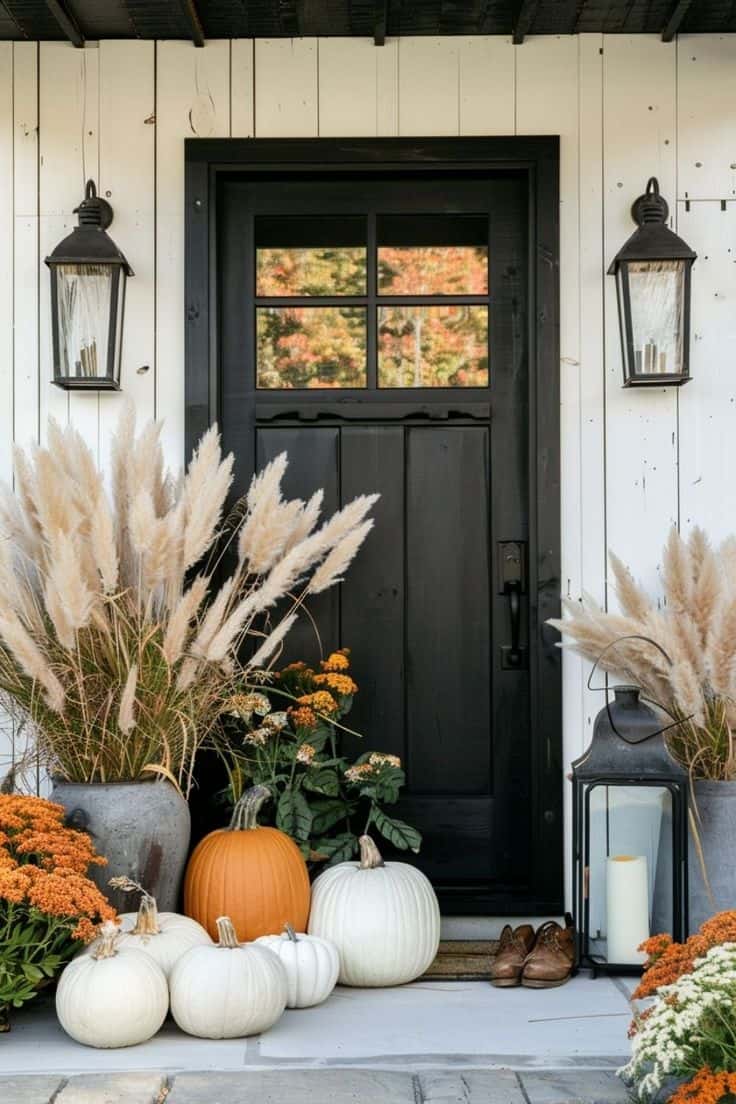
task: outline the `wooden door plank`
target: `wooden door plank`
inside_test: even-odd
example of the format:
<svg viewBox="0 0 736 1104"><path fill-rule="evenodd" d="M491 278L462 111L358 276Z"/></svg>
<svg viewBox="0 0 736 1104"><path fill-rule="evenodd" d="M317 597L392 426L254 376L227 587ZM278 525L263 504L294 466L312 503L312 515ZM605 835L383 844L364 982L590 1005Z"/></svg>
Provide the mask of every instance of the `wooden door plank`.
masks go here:
<svg viewBox="0 0 736 1104"><path fill-rule="evenodd" d="M736 146L733 121L736 116L736 35L679 35L677 39L677 121L678 199L727 199L736 196Z"/></svg>
<svg viewBox="0 0 736 1104"><path fill-rule="evenodd" d="M319 40L319 135L323 137L392 135L396 132L398 40L393 40L376 49L371 39L324 38Z"/></svg>
<svg viewBox="0 0 736 1104"><path fill-rule="evenodd" d="M685 203L678 203L678 231L699 255L692 272L691 371L693 381L681 389L679 399L680 516L683 533L695 525L703 526L712 540L719 541L734 532L736 513L736 485L730 475L736 467L736 435L733 430L736 417L736 389L731 351L736 345L736 202L730 202L722 209L720 202L692 202L687 210Z"/></svg>
<svg viewBox="0 0 736 1104"><path fill-rule="evenodd" d="M482 427L408 427L406 447L406 542L407 582L406 663L407 699L413 703L407 717L407 774L411 790L426 793L488 794L491 786L490 638L489 459L489 432Z"/></svg>
<svg viewBox="0 0 736 1104"><path fill-rule="evenodd" d="M353 648L353 674L360 687L348 723L364 736L362 742L343 737L343 743L358 755L368 749L385 750L404 757L405 686L404 567L404 429L400 426L345 426L341 432L341 483L343 504L360 494L378 492L381 496L372 513L376 525L350 568L348 585L341 589L341 645Z"/></svg>
<svg viewBox="0 0 736 1104"><path fill-rule="evenodd" d="M13 187L14 219L13 252L14 345L13 352L14 402L13 415L13 436L15 441L25 446L39 437L39 338L38 315L39 216L38 205L38 57L39 47L37 43L13 43L13 118L14 134Z"/></svg>
<svg viewBox="0 0 736 1104"><path fill-rule="evenodd" d="M318 53L317 40L313 38L297 39L257 39L255 46L255 115L256 137L315 137L319 134L318 111Z"/></svg>
<svg viewBox="0 0 736 1104"><path fill-rule="evenodd" d="M231 43L231 137L247 138L255 135L254 93L255 89L254 42L249 39L234 39Z"/></svg>
<svg viewBox="0 0 736 1104"><path fill-rule="evenodd" d="M127 283L121 377L123 395L131 399L141 420L153 418L155 410L155 96L154 78L155 68L154 43L141 41L106 41L100 43L100 189L114 207L114 219L110 233L131 264L134 274ZM100 451L103 467L107 467L110 443L121 407L120 396L104 393L100 398Z"/></svg>
<svg viewBox="0 0 736 1104"><path fill-rule="evenodd" d="M460 121L459 92L459 47L453 37L429 37L407 36L399 39L399 134L404 135L455 135L459 133Z"/></svg>
<svg viewBox="0 0 736 1104"><path fill-rule="evenodd" d="M456 39L459 49L459 128L462 135L500 135L513 134L515 126L515 69L517 53L510 38L498 36L475 36L460 36Z"/></svg>
<svg viewBox="0 0 736 1104"><path fill-rule="evenodd" d="M202 49L178 40L157 42L156 140L156 416L164 420L162 439L167 462L178 469L184 460L184 267L185 245L184 214L184 138L228 137L230 130L230 50L228 41L210 39Z"/></svg>
<svg viewBox="0 0 736 1104"><path fill-rule="evenodd" d="M608 547L617 553L651 589L658 585L657 567L670 524L678 520L677 426L677 389L622 388L622 369L614 279L606 277L605 308L607 524ZM676 195L676 45L666 44L651 36L609 35L604 38L604 262L606 266L635 228L630 216L631 203L644 191L648 176L657 175L662 194L673 202ZM609 604L615 606L615 596L609 588Z"/></svg>
<svg viewBox="0 0 736 1104"><path fill-rule="evenodd" d="M285 497L306 500L321 487L324 491L323 518L329 517L340 506L339 457L339 428L325 426L312 428L257 428L256 433L256 467L260 470L267 462L286 450L290 461L283 485ZM310 599L299 615L299 619L290 632L280 664L302 659L313 666L339 644L339 590L335 587Z"/></svg>
<svg viewBox="0 0 736 1104"><path fill-rule="evenodd" d="M98 50L89 48L80 50L65 42L44 42L40 44L39 67L39 288L40 424L41 440L45 438L48 417L53 416L63 424L72 419L96 455L98 447L98 395L62 391L50 383L53 375L49 275L44 259L78 222L73 212L83 197L86 178L98 179Z"/></svg>

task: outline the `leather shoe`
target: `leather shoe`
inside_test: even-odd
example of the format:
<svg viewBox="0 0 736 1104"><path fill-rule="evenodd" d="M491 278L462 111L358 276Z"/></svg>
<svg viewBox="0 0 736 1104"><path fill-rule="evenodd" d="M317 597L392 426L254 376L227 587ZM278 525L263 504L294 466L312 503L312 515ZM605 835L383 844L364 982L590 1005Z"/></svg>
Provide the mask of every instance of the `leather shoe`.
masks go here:
<svg viewBox="0 0 736 1104"><path fill-rule="evenodd" d="M508 924L503 928L500 938L498 950L491 967L491 984L497 987L513 987L519 985L522 971L525 961L534 944L534 931L531 925L525 924L513 929Z"/></svg>
<svg viewBox="0 0 736 1104"><path fill-rule="evenodd" d="M537 931L533 948L527 957L522 970L521 983L524 987L540 989L556 987L565 984L571 976L575 961L575 939L574 928L570 917L566 917L565 928L554 921L547 921Z"/></svg>

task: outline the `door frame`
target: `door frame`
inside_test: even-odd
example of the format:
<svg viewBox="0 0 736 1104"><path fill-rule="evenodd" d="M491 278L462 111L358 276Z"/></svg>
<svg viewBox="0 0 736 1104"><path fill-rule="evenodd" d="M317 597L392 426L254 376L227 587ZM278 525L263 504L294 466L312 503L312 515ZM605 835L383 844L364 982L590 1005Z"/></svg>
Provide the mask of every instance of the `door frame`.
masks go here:
<svg viewBox="0 0 736 1104"><path fill-rule="evenodd" d="M528 565L530 710L532 730L532 893L529 899L513 901L513 911L549 915L562 911L564 859L561 656L556 633L545 622L559 615L561 579L560 540L559 181L559 137L539 137L500 137L312 139L185 139L185 444L187 457L202 434L217 417L220 406L219 308L217 298L217 212L220 181L232 173L293 172L369 172L406 168L433 171L520 171L526 174L529 200L528 342L529 356L529 561Z"/></svg>

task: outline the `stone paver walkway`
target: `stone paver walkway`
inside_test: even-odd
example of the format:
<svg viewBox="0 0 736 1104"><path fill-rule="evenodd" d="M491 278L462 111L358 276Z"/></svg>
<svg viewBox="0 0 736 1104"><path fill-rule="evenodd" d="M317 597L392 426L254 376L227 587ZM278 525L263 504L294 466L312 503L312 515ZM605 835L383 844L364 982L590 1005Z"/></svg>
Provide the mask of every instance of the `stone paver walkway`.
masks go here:
<svg viewBox="0 0 736 1104"><path fill-rule="evenodd" d="M234 1073L190 1072L167 1076L152 1073L86 1074L66 1078L30 1075L0 1079L0 1103L5 1104L621 1104L628 1099L625 1089L611 1071L583 1071L441 1070L416 1073L369 1069L291 1070L265 1070Z"/></svg>

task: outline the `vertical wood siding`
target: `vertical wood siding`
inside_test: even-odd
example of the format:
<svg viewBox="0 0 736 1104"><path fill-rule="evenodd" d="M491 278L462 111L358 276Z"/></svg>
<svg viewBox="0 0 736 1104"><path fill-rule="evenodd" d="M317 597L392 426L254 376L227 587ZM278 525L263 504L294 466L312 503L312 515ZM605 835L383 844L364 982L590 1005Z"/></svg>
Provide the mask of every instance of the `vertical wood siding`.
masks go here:
<svg viewBox="0 0 736 1104"><path fill-rule="evenodd" d="M183 42L104 42L78 50L64 43L0 43L0 477L11 478L11 443L42 439L47 414L76 423L104 463L121 397L65 394L51 387L50 325L45 255L70 228L86 175L93 175L115 209L114 235L137 274L129 284L122 385L143 415L164 417L167 458L180 463L183 446L184 137L203 136L337 136L497 134L561 135L561 312L563 593L576 597L585 590L613 604L616 596L607 590L606 546L616 549L652 587L657 587L660 551L669 524L703 524L716 538L736 529L736 369L736 149L731 126L736 104L736 36L685 36L668 45L653 36L530 37L520 48L504 37L405 38L376 49L369 39L211 41L200 51ZM628 208L651 174L658 175L678 229L699 253L693 284L692 384L681 390L622 391L614 288L604 269L632 229ZM586 666L573 657L564 663L564 737L567 762L582 750L601 699L585 690ZM0 726L0 772L12 756L12 728Z"/></svg>

